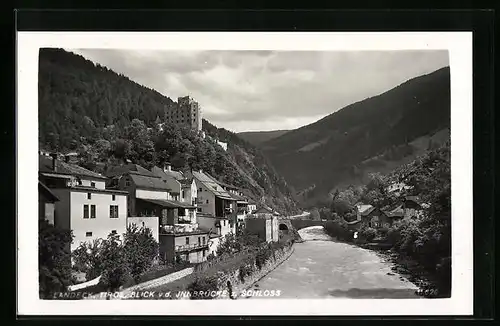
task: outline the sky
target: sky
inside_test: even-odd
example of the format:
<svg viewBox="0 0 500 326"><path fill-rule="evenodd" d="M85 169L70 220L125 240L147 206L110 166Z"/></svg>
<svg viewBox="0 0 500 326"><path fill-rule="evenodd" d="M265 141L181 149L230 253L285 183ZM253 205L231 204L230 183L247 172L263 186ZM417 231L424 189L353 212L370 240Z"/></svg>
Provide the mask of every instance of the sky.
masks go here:
<svg viewBox="0 0 500 326"><path fill-rule="evenodd" d="M138 83L154 89L175 101L181 96L190 95L202 106L203 117L215 125L235 132L295 129L314 122L348 105L385 92L412 78L429 73L449 65L448 51L427 50L417 51L250 51L164 51L105 49L66 49L124 75Z"/></svg>

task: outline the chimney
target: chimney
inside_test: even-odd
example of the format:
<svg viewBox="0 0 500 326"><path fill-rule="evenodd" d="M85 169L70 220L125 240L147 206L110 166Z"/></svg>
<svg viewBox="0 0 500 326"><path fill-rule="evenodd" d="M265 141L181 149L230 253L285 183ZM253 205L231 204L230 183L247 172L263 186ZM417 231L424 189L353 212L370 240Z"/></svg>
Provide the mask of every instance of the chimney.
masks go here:
<svg viewBox="0 0 500 326"><path fill-rule="evenodd" d="M57 172L57 163L56 165L57 157L57 153L52 153L51 152L50 157L52 157L52 170L55 172Z"/></svg>

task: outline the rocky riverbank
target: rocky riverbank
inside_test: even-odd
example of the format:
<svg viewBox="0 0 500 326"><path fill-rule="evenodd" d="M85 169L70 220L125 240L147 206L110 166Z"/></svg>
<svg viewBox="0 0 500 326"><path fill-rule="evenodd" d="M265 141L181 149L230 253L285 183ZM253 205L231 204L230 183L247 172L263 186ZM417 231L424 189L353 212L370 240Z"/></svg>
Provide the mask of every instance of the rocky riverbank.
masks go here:
<svg viewBox="0 0 500 326"><path fill-rule="evenodd" d="M391 270L396 274L400 275L419 287L417 294L427 298L445 298L450 297L450 293L440 293L440 285L434 276L423 268L421 265L412 259L391 250L377 249L369 248L385 261L392 265Z"/></svg>

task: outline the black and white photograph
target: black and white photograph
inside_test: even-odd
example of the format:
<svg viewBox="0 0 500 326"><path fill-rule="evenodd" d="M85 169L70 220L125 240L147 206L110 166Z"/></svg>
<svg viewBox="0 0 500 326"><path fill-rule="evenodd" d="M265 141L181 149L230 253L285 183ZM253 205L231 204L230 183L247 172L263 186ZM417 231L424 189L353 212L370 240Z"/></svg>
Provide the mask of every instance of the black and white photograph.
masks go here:
<svg viewBox="0 0 500 326"><path fill-rule="evenodd" d="M402 43L397 35L381 35L378 49L375 32L368 45L353 34L351 45L312 48L311 43L291 42L290 46L239 46L234 34L234 48L196 44L188 40L176 48L170 45L167 36L129 36L81 38L68 33L33 46L30 62L37 71L30 96L32 122L30 158L38 170L26 175L38 180L38 224L29 221L38 240L31 273L36 273L36 300L46 307L59 301L132 309L146 300L151 307L167 300L172 308L196 299L200 307L221 307L219 313L241 312L255 304L277 312L286 309L281 303L296 300L291 310L306 311L307 302L319 302L311 313L339 301L351 314L357 305L374 314L370 301L385 314L395 302L404 310L431 308L470 292L470 279L462 281L456 277L470 277L471 272L461 270L471 264L471 205L454 196L467 197L467 175L458 181L451 175L467 169L467 147L470 89L452 87L463 66L452 58L452 37L444 35L432 44L432 34L416 36L413 47L411 32ZM432 46L448 38L447 46ZM29 246L35 251L34 237Z"/></svg>

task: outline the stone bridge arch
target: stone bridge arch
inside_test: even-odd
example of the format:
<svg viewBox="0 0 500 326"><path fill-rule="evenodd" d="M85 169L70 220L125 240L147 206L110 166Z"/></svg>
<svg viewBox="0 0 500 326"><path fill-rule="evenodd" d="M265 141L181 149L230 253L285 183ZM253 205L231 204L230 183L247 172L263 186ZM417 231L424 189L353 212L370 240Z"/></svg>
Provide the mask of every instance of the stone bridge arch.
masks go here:
<svg viewBox="0 0 500 326"><path fill-rule="evenodd" d="M289 218L285 217L280 217L282 218L278 218L278 224L279 232L285 234L290 234L294 235L298 239L300 239L300 234L299 236L298 230L308 227L313 226L324 226L325 223L321 221L305 220Z"/></svg>

